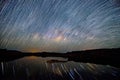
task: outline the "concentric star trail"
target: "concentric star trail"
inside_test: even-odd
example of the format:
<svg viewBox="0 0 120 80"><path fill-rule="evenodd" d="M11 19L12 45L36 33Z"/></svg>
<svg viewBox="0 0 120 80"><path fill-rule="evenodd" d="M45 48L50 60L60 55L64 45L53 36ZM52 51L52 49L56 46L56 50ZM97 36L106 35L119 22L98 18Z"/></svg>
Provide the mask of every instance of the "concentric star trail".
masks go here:
<svg viewBox="0 0 120 80"><path fill-rule="evenodd" d="M0 48L15 49L15 50L26 51L36 50L37 51L45 51L62 52L78 50L90 49L105 48L115 48L120 47L120 0L0 0Z"/></svg>

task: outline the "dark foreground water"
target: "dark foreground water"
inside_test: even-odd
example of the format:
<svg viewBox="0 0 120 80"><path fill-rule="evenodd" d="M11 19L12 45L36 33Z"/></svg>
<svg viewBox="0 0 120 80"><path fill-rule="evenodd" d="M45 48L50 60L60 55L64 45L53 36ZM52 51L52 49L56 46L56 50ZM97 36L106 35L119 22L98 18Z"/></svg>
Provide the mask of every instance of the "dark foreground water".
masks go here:
<svg viewBox="0 0 120 80"><path fill-rule="evenodd" d="M79 63L71 61L67 62L53 62L55 63L50 62L51 58L45 58L30 56L32 57L27 57L19 59L14 61L6 62L1 62L0 69L0 80L120 80L120 69L118 69L114 67L108 66L98 65L87 63ZM57 58L55 59L64 60L61 58Z"/></svg>

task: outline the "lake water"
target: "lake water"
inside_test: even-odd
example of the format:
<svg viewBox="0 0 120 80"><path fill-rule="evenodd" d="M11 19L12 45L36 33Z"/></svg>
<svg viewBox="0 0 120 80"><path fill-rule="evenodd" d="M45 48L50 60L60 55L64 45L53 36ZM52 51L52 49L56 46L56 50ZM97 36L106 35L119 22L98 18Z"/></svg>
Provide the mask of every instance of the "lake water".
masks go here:
<svg viewBox="0 0 120 80"><path fill-rule="evenodd" d="M113 67L112 67L108 65L99 65L87 63L81 63L70 61L66 62L65 60L67 59L59 58L54 58L46 57L48 58L36 57L32 56L30 57L26 57L16 60L8 62L1 62L0 69L0 80L120 80L120 69ZM57 62L50 62L51 59L57 60L61 60Z"/></svg>

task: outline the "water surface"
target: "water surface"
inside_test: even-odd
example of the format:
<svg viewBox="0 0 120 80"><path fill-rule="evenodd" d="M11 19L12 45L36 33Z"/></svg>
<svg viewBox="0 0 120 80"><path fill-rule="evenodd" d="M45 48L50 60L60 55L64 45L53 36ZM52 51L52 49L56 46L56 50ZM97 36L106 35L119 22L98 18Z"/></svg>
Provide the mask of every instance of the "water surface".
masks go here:
<svg viewBox="0 0 120 80"><path fill-rule="evenodd" d="M67 59L50 57L44 58L40 57L30 56L31 57L26 57L16 60L8 62L1 62L0 71L0 80L120 80L120 69L107 65L99 65L87 63L81 63L70 61L66 62L65 60ZM58 62L51 62L49 63L50 60L58 60Z"/></svg>

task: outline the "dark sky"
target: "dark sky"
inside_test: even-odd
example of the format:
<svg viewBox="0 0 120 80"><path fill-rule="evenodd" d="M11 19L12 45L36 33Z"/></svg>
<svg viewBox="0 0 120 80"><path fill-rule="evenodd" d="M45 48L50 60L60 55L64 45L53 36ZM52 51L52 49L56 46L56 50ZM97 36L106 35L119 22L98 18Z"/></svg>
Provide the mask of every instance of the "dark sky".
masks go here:
<svg viewBox="0 0 120 80"><path fill-rule="evenodd" d="M94 49L103 48L115 48L120 47L120 0L0 0L0 48L4 48L17 50L24 51L32 51L30 52L39 51L45 51L62 52L80 50Z"/></svg>

